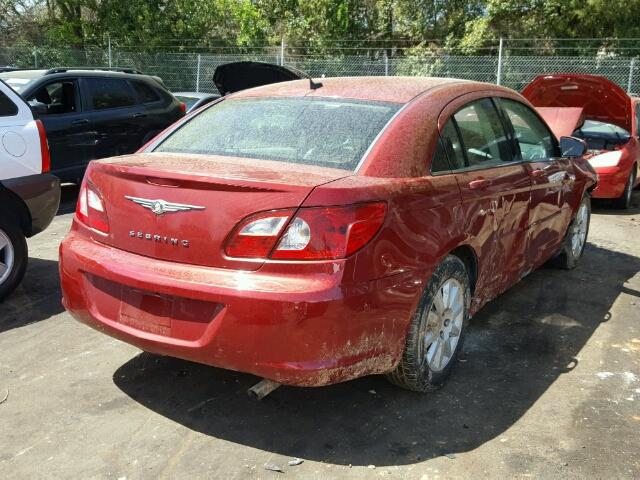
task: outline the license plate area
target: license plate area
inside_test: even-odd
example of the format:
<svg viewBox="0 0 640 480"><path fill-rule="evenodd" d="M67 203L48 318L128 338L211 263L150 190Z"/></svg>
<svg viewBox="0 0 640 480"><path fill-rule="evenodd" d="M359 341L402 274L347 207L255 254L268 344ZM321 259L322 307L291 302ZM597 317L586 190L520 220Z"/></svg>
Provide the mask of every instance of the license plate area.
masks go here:
<svg viewBox="0 0 640 480"><path fill-rule="evenodd" d="M174 306L174 299L169 297L149 293L131 289L128 289L123 292L118 319L119 323L135 328L139 330L159 335L169 336L171 332L171 318Z"/></svg>

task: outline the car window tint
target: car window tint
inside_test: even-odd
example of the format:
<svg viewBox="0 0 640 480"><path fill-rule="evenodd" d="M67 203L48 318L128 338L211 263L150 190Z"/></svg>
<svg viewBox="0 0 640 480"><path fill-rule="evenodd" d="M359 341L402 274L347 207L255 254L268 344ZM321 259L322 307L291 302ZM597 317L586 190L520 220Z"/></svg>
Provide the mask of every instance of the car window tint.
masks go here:
<svg viewBox="0 0 640 480"><path fill-rule="evenodd" d="M512 161L511 149L499 116L493 102L489 99L482 99L466 106L453 115L459 130L469 166L491 166L498 165L506 161Z"/></svg>
<svg viewBox="0 0 640 480"><path fill-rule="evenodd" d="M441 137L443 141L448 158L451 163L451 168L455 170L464 168L466 165L461 143L456 127L450 119L445 125L441 133Z"/></svg>
<svg viewBox="0 0 640 480"><path fill-rule="evenodd" d="M160 100L160 97L156 91L148 85L142 82L138 81L132 81L131 83L135 90L141 103L147 103L154 102Z"/></svg>
<svg viewBox="0 0 640 480"><path fill-rule="evenodd" d="M449 172L451 169L447 156L444 145L442 140L438 140L432 161L431 168L431 173L436 173Z"/></svg>
<svg viewBox="0 0 640 480"><path fill-rule="evenodd" d="M18 110L17 106L7 97L7 95L0 91L0 116L13 116L17 114Z"/></svg>
<svg viewBox="0 0 640 480"><path fill-rule="evenodd" d="M301 97L297 98L250 98L225 100L195 115L158 146L155 151L178 153L190 153L273 160L289 163L308 164L350 170L354 170L373 141L400 107L399 104L326 98Z"/></svg>
<svg viewBox="0 0 640 480"><path fill-rule="evenodd" d="M74 81L70 80L63 80L50 83L40 88L32 95L27 99L29 104L32 106L39 104L46 106L46 111L41 114L48 115L55 115L72 113L77 111L76 96L76 85Z"/></svg>
<svg viewBox="0 0 640 480"><path fill-rule="evenodd" d="M556 156L556 142L551 132L531 109L525 105L516 101L507 99L501 99L500 102L512 125L515 133L516 140L519 146L522 160L531 161L548 159Z"/></svg>
<svg viewBox="0 0 640 480"><path fill-rule="evenodd" d="M89 103L93 109L98 110L131 106L135 104L133 94L127 82L123 79L103 78L88 78L86 81L88 86L90 97Z"/></svg>

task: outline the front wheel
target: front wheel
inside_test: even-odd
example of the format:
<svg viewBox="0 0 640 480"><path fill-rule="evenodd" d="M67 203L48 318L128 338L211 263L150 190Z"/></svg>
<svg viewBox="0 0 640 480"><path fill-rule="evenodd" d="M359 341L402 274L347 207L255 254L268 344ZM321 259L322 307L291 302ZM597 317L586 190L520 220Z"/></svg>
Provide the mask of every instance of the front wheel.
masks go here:
<svg viewBox="0 0 640 480"><path fill-rule="evenodd" d="M436 269L430 280L415 314L408 331L403 355L396 369L387 375L388 380L405 389L421 392L426 392L443 386L457 361L458 354L462 347L468 319L468 310L470 302L470 290L467 270L463 262L457 257L449 255Z"/></svg>
<svg viewBox="0 0 640 480"><path fill-rule="evenodd" d="M562 249L556 259L556 263L558 267L569 270L575 268L584 250L589 229L591 210L590 197L585 194L579 206L576 214L567 231Z"/></svg>
<svg viewBox="0 0 640 480"><path fill-rule="evenodd" d="M614 206L619 209L628 209L631 205L632 194L634 186L636 175L636 169L635 165L634 165L630 174L629 175L623 194L618 198L613 201Z"/></svg>
<svg viewBox="0 0 640 480"><path fill-rule="evenodd" d="M21 280L25 273L28 259L28 253L26 240L22 232L18 226L3 219L0 219L0 301L15 289Z"/></svg>

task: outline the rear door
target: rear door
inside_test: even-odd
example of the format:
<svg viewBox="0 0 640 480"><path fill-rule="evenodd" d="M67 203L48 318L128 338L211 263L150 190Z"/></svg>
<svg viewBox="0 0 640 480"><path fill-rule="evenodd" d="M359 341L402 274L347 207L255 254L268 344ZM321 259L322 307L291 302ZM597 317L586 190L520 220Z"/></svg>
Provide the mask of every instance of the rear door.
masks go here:
<svg viewBox="0 0 640 480"><path fill-rule="evenodd" d="M457 110L441 130L450 156L454 158L458 182L462 196L467 235L473 237L480 264L479 291L485 291L488 297L494 297L520 278L526 267L525 249L526 229L530 190L529 176L523 166L515 157L505 126L493 101L489 98L481 98L468 103Z"/></svg>
<svg viewBox="0 0 640 480"><path fill-rule="evenodd" d="M140 147L140 140L145 130L145 114L141 106L137 104L135 92L126 79L113 77L82 77L84 107L88 112L91 123L91 130L95 137L94 159L132 153Z"/></svg>
<svg viewBox="0 0 640 480"><path fill-rule="evenodd" d="M564 192L571 188L572 178L570 160L560 158L560 151L554 135L535 112L523 103L510 99L498 100L513 136L517 158L521 161L531 180L531 203L527 227L528 233L528 243L527 254L531 268L535 268L550 257L557 249L564 236L572 212L567 203Z"/></svg>
<svg viewBox="0 0 640 480"><path fill-rule="evenodd" d="M75 180L81 176L87 162L92 158L95 138L90 131L90 122L87 114L82 108L77 80L72 78L58 78L39 87L27 97L27 101L33 105L43 103L45 110L37 116L43 122L48 140L51 158L51 172L66 180Z"/></svg>

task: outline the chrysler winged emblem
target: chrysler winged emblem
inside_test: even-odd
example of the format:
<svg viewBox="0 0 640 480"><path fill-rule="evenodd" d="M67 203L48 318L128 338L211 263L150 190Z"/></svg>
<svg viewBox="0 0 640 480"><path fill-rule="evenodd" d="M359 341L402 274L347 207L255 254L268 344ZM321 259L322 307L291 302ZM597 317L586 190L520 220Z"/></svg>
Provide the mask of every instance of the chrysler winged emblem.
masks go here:
<svg viewBox="0 0 640 480"><path fill-rule="evenodd" d="M125 198L141 206L150 210L155 214L159 216L165 213L170 213L194 210L204 210L205 206L198 206L185 204L173 203L160 199L147 199L129 196L125 196Z"/></svg>

